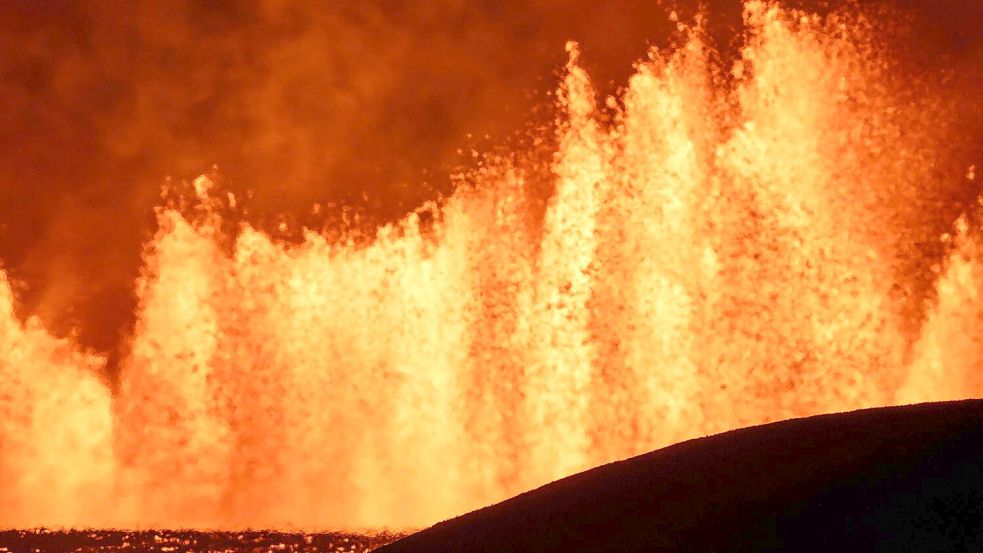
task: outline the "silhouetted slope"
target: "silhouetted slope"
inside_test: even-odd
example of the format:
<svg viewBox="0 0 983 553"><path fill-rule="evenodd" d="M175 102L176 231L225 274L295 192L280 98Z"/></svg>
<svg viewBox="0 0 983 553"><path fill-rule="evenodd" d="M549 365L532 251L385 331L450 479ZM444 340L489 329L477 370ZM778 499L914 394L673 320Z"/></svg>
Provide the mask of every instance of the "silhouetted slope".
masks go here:
<svg viewBox="0 0 983 553"><path fill-rule="evenodd" d="M868 410L798 419L743 429L683 443L581 473L511 499L440 524L380 549L385 552L628 551L827 551L831 549L901 551L983 551L983 399Z"/></svg>

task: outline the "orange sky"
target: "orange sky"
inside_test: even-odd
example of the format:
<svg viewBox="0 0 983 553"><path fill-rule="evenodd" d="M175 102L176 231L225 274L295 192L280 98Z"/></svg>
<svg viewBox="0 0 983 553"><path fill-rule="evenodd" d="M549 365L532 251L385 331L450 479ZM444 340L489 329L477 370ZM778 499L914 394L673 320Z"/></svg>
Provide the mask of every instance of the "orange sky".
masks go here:
<svg viewBox="0 0 983 553"><path fill-rule="evenodd" d="M449 175L472 162L458 150L487 149L514 139L527 123L550 120L545 92L554 88L568 38L582 43L584 65L603 91L619 87L648 44L664 45L673 30L666 5L692 14L692 2L658 2L637 0L553 2L445 0L408 5L398 2L290 3L281 1L217 2L187 0L125 3L11 0L0 9L0 261L19 285L21 314L37 313L56 334L79 333L83 344L110 352L133 319L132 283L139 270L141 246L153 233L153 208L165 177L187 180L216 164L231 190L252 192L251 217L263 227L275 214L303 215L316 203L339 202L358 207L371 222L392 219L451 187ZM896 2L908 16L912 31L901 34L908 43L899 49L914 71L951 71L950 90L965 97L967 130L959 138L978 155L980 102L967 92L981 74L980 6L976 0L914 1ZM710 2L709 27L725 52L738 44L740 5L737 1Z"/></svg>

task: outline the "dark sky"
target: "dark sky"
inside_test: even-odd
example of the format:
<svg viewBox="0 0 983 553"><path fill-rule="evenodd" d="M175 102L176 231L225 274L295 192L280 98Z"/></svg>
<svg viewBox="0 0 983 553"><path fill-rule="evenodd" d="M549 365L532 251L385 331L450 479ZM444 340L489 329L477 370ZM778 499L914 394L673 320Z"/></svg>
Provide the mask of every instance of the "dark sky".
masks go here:
<svg viewBox="0 0 983 553"><path fill-rule="evenodd" d="M153 233L153 209L165 178L189 179L215 165L231 190L252 190L253 217L307 212L314 203L341 202L360 208L373 220L390 220L450 187L449 175L470 160L457 151L503 144L535 117L530 112L555 85L557 68L565 61L564 43L571 38L582 43L584 64L602 89L609 92L619 87L649 44L666 45L674 30L666 5L692 14L694 2L474 0L291 2L276 0L213 1L203 0L5 0L0 8L0 262L19 283L22 315L37 313L56 334L78 332L85 346L111 351L132 319L132 282L139 272L141 246ZM913 71L950 72L950 86L960 94L980 84L982 7L979 0L882 1L899 9L910 27L897 49ZM706 1L710 32L726 56L739 44L740 4L737 0ZM978 102L968 107L967 117L980 118Z"/></svg>

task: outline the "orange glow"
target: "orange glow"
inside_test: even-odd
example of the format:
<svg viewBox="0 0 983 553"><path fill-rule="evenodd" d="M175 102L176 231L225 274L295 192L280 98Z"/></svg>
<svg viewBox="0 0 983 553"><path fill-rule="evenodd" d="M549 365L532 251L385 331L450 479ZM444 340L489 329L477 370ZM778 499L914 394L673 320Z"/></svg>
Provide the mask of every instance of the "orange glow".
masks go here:
<svg viewBox="0 0 983 553"><path fill-rule="evenodd" d="M324 529L421 526L467 511L577 471L693 437L772 420L893 403L964 397L981 393L978 295L982 284L975 214L959 219L954 236L939 237L950 258L935 272L938 296L921 322L896 289L913 287L912 258L899 236L919 221L902 201L916 193L932 166L918 151L931 143L929 113L911 109L888 77L890 67L871 51L864 22L833 15L823 20L754 0L746 6L747 43L733 72L721 75L700 25L679 28L685 42L675 51L654 51L640 64L621 97L597 100L574 43L560 92L553 189L543 216L537 220L531 168L502 158L475 171L453 196L383 228L366 244L308 231L300 244L286 243L243 223L235 237L225 234L235 210L220 207L212 181L200 176L187 207L158 210L159 231L145 250L136 323L115 395L95 377L104 361L51 337L35 323L16 323L10 287L0 279L0 526L83 525Z"/></svg>
<svg viewBox="0 0 983 553"><path fill-rule="evenodd" d="M961 217L956 223L953 234L945 234L942 239L952 246L952 252L944 267L932 266L940 274L938 306L925 323L921 337L915 345L908 379L898 394L899 400L906 403L929 400L942 400L954 397L983 397L983 377L980 373L983 351L983 335L980 331L981 315L979 292L983 289L983 267L980 267L979 228L979 213L974 213L972 229L968 216Z"/></svg>
<svg viewBox="0 0 983 553"><path fill-rule="evenodd" d="M89 524L96 510L108 508L112 490L106 487L112 480L115 467L112 451L110 393L95 374L105 360L75 352L70 344L51 338L33 318L25 326L17 323L12 311L12 293L6 277L0 272L0 506L0 525L29 527L43 524L61 526L79 526Z"/></svg>

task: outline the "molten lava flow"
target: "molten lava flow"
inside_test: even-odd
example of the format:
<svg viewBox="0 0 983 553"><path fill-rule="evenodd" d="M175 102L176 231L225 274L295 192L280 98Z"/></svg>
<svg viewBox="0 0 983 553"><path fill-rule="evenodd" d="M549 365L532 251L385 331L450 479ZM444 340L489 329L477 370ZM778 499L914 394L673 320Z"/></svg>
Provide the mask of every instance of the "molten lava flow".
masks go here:
<svg viewBox="0 0 983 553"><path fill-rule="evenodd" d="M905 268L923 263L900 237L928 219L903 201L920 191L934 169L915 151L932 142L928 111L914 111L888 77L889 65L872 53L863 20L832 16L825 20L751 1L747 7L748 41L732 75L718 72L700 28L680 28L686 42L674 52L653 52L602 115L573 43L561 92L554 188L543 216L536 221L531 168L502 159L481 169L424 224L419 213L384 228L366 245L309 232L301 245L285 243L247 225L228 237L208 179L198 179L193 209L161 208L158 233L146 249L138 315L114 404L91 370L103 362L14 321L10 289L1 283L0 470L1 525L68 524L323 528L422 525L480 506L570 473L695 436L777 419L898 402L961 397L978 393L979 309L969 307L982 287L975 233L965 218L943 246L952 256L938 272L938 297L918 337L908 298L894 292L920 279ZM114 505L92 509L111 494Z"/></svg>

